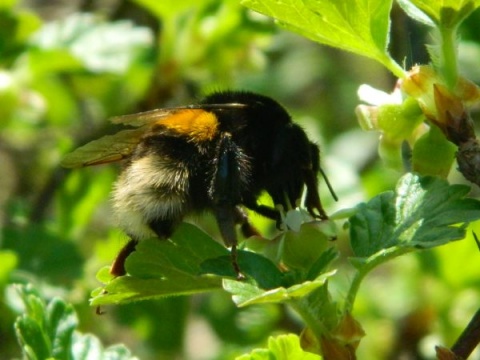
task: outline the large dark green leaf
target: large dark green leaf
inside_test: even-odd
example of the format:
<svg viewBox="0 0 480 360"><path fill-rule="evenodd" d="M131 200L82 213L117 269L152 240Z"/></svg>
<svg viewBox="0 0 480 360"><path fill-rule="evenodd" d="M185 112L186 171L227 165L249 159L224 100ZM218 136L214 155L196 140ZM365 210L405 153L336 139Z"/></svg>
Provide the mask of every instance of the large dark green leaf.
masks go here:
<svg viewBox="0 0 480 360"><path fill-rule="evenodd" d="M129 256L126 262L127 276L123 276L112 279L103 269L99 274L100 280L107 283L104 289L96 292L91 304L95 305L128 302L177 295L184 295L209 291L221 288L221 277L205 273L202 264L209 259L221 258L230 255L228 250L194 225L184 223L177 228L171 240L148 239L140 242L133 253ZM210 268L211 273L223 273L228 272L232 265L229 261L221 261Z"/></svg>
<svg viewBox="0 0 480 360"><path fill-rule="evenodd" d="M466 225L470 222L480 218L480 201L465 197L469 191L469 187L462 185L450 185L444 180L433 177L423 177L413 174L407 174L399 181L396 191L383 193L377 196L367 203L359 205L358 211L350 220L351 244L356 257L367 258L382 251L387 251L397 248L411 249L416 248L429 248L464 238Z"/></svg>

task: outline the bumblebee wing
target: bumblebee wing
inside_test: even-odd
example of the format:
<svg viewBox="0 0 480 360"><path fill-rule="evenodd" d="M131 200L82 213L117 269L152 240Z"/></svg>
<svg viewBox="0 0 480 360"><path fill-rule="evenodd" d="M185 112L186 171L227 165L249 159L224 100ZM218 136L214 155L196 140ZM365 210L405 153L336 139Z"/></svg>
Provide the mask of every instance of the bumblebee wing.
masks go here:
<svg viewBox="0 0 480 360"><path fill-rule="evenodd" d="M185 114L190 110L204 110L206 111L215 109L218 110L237 109L246 107L246 104L236 103L228 103L224 104L199 104L180 107L167 108L157 109L149 111L114 117L109 120L115 124L120 124L138 127L159 122L174 115L181 113Z"/></svg>
<svg viewBox="0 0 480 360"><path fill-rule="evenodd" d="M62 166L68 168L72 168L103 164L112 162L119 161L130 155L139 142L145 131L144 129L132 129L130 130L124 130L112 135L108 135L96 140L92 141L68 154L64 158L61 163Z"/></svg>
<svg viewBox="0 0 480 360"><path fill-rule="evenodd" d="M113 117L109 120L115 124L120 124L127 125L135 127L139 127L145 125L155 123L174 114L186 109L185 107L181 108L175 108L157 109L149 111L133 114Z"/></svg>

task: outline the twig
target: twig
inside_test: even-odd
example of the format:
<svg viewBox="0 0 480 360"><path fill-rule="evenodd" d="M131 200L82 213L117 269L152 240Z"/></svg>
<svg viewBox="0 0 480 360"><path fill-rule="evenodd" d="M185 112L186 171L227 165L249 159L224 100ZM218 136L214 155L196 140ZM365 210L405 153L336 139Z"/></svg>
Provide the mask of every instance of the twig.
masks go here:
<svg viewBox="0 0 480 360"><path fill-rule="evenodd" d="M471 353L480 342L480 309L478 309L469 323L460 336L452 347L452 352L456 355L466 360Z"/></svg>

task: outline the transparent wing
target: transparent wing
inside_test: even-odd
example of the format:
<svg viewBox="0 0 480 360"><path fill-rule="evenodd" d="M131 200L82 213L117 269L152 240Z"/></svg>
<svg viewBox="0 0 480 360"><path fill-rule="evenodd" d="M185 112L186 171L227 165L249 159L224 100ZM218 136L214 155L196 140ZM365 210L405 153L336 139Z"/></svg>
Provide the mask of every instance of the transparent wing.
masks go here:
<svg viewBox="0 0 480 360"><path fill-rule="evenodd" d="M223 110L243 108L247 105L238 103L229 103L225 104L199 104L180 107L158 109L132 114L114 117L109 120L115 124L120 124L138 127L155 123L186 110L198 109L203 110L213 110L211 109Z"/></svg>
<svg viewBox="0 0 480 360"><path fill-rule="evenodd" d="M62 166L68 168L72 168L103 164L122 160L126 157L131 154L140 141L141 137L144 133L146 129L132 129L121 131L113 135L108 135L96 140L90 142L85 145L78 148L65 156L61 163Z"/></svg>
<svg viewBox="0 0 480 360"><path fill-rule="evenodd" d="M183 108L173 108L157 109L149 111L138 113L114 117L109 120L115 124L120 124L127 125L135 127L139 127L144 125L148 125L156 122L172 115L186 109L185 107Z"/></svg>
<svg viewBox="0 0 480 360"><path fill-rule="evenodd" d="M177 130L181 133L193 134L197 136L203 135L204 131L207 137L210 127L214 125L205 121L205 118L199 117L199 110L203 111L212 109L223 110L243 108L247 106L239 103L229 103L225 104L202 104L180 107L159 109L133 114L114 117L110 119L112 123L138 127L138 129L123 130L113 135L108 135L78 148L71 153L66 155L60 165L69 168L81 167L101 164L119 161L130 155L140 141L142 136L148 128L156 123L165 125L166 127Z"/></svg>

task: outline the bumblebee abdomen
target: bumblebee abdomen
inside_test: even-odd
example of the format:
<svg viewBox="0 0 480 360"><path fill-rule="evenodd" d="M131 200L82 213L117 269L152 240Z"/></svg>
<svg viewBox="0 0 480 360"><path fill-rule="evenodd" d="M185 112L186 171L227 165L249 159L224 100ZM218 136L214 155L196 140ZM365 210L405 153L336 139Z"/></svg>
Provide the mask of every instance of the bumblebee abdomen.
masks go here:
<svg viewBox="0 0 480 360"><path fill-rule="evenodd" d="M149 154L128 164L116 183L113 198L115 212L120 225L130 235L140 239L155 235L148 224L156 220L176 222L181 220L190 207L188 194L189 188L188 180L189 170L183 163L153 154ZM155 234L160 236L163 234Z"/></svg>
<svg viewBox="0 0 480 360"><path fill-rule="evenodd" d="M173 228L189 213L208 209L212 205L207 191L212 175L211 167L213 154L211 150L215 145L215 140L209 140L199 141L199 132L194 134L186 133L186 127L178 131L170 127L159 127L146 134L133 153L121 175L116 185L114 193L114 205L120 225L130 234L141 238L154 235L151 228L155 229L156 236L165 237L170 235L167 230L164 235L162 229L167 229Z"/></svg>

